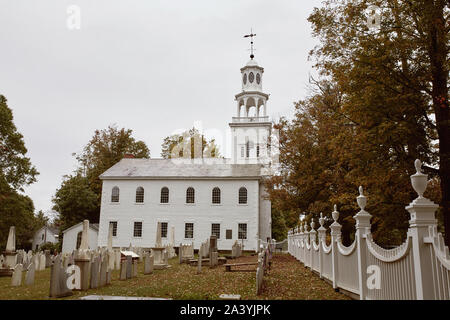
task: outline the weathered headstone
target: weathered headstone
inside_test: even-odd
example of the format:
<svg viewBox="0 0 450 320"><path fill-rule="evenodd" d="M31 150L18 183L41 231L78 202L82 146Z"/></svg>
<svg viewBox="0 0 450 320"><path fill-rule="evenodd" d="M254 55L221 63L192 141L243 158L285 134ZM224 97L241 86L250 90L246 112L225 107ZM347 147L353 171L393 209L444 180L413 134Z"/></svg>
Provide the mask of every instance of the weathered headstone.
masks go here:
<svg viewBox="0 0 450 320"><path fill-rule="evenodd" d="M202 270L202 261L203 257L202 254L202 250L199 250L198 258L197 269L197 274L201 274Z"/></svg>
<svg viewBox="0 0 450 320"><path fill-rule="evenodd" d="M130 256L126 256L126 277L127 279L131 279L132 275L132 257Z"/></svg>
<svg viewBox="0 0 450 320"><path fill-rule="evenodd" d="M41 251L39 254L39 270L41 271L45 270L46 264L46 257Z"/></svg>
<svg viewBox="0 0 450 320"><path fill-rule="evenodd" d="M115 250L115 270L120 270L121 268L121 255L120 250Z"/></svg>
<svg viewBox="0 0 450 320"><path fill-rule="evenodd" d="M99 284L100 262L99 264L100 257L95 257L92 259L91 268L90 287L91 288L93 289L98 288Z"/></svg>
<svg viewBox="0 0 450 320"><path fill-rule="evenodd" d="M107 279L108 261L108 255L106 255L102 258L100 268L100 279L99 286L102 287L106 285Z"/></svg>
<svg viewBox="0 0 450 320"><path fill-rule="evenodd" d="M126 260L122 260L120 264L120 280L126 280L127 278L127 262Z"/></svg>
<svg viewBox="0 0 450 320"><path fill-rule="evenodd" d="M50 251L51 250L45 250L45 268L47 268L51 266L52 262Z"/></svg>
<svg viewBox="0 0 450 320"><path fill-rule="evenodd" d="M6 249L4 253L5 257L5 268L13 269L17 263L16 264L17 259L16 244L16 239L15 226L11 226L10 228L8 237L7 242Z"/></svg>
<svg viewBox="0 0 450 320"><path fill-rule="evenodd" d="M21 264L17 264L14 268L14 269L11 281L11 286L20 286L22 282L22 277L23 265Z"/></svg>
<svg viewBox="0 0 450 320"><path fill-rule="evenodd" d="M154 260L153 256L148 253L147 252L144 256L144 274L150 274L153 272L153 268Z"/></svg>
<svg viewBox="0 0 450 320"><path fill-rule="evenodd" d="M57 255L55 258L53 263L51 267L50 286L50 292L49 296L52 297L58 298L73 295L72 291L67 287L67 282L68 276L62 268L60 255Z"/></svg>
<svg viewBox="0 0 450 320"><path fill-rule="evenodd" d="M218 264L218 253L216 250L215 252L211 252L210 255L210 268L213 268L217 266Z"/></svg>
<svg viewBox="0 0 450 320"><path fill-rule="evenodd" d="M83 227L80 247L79 247L77 255L75 259L75 264L80 268L81 276L81 288L80 290L84 291L89 289L89 278L90 260L91 254L89 251L88 239L89 225L89 220L83 220Z"/></svg>
<svg viewBox="0 0 450 320"><path fill-rule="evenodd" d="M35 267L34 262L31 262L28 267L27 270L25 278L25 285L29 286L34 284L35 274Z"/></svg>
<svg viewBox="0 0 450 320"><path fill-rule="evenodd" d="M138 261L136 258L133 262L132 273L132 277L137 277L138 273Z"/></svg>

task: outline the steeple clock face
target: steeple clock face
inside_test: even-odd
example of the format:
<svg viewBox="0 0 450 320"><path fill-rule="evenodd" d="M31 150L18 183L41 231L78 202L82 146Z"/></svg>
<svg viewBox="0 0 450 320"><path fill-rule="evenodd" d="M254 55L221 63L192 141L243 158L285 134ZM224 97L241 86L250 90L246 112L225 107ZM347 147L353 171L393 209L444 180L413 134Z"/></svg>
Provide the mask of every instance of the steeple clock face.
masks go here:
<svg viewBox="0 0 450 320"><path fill-rule="evenodd" d="M254 80L254 76L253 72L250 72L249 77L249 82L252 83L253 83Z"/></svg>
<svg viewBox="0 0 450 320"><path fill-rule="evenodd" d="M243 79L243 84L245 85L247 82L247 74L244 74Z"/></svg>
<svg viewBox="0 0 450 320"><path fill-rule="evenodd" d="M256 77L256 81L258 85L259 85L261 81L261 77L259 73L257 73Z"/></svg>

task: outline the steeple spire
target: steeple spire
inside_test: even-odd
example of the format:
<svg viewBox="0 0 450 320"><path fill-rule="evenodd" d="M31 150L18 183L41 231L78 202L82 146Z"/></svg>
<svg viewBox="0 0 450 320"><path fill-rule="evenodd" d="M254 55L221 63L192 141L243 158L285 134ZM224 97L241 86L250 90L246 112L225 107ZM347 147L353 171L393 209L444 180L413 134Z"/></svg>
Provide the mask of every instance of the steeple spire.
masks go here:
<svg viewBox="0 0 450 320"><path fill-rule="evenodd" d="M251 33L247 35L244 36L244 38L250 37L251 39L251 53L250 58L253 59L254 57L253 50L254 52L253 45L253 37L257 36L256 35L255 33L254 35L251 28Z"/></svg>

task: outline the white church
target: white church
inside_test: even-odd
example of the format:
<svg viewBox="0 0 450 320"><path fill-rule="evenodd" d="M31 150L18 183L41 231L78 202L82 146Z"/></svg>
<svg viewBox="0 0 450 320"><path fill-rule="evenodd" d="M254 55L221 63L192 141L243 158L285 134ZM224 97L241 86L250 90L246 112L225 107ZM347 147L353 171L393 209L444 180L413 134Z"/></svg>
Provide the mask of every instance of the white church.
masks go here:
<svg viewBox="0 0 450 320"><path fill-rule="evenodd" d="M272 125L267 114L267 101L270 96L262 91L262 82L264 69L257 64L252 53L251 60L241 69L242 79L242 92L236 95L236 115L229 124L232 135L232 157L227 159L212 158L186 159L137 159L127 156L100 176L103 183L98 238L98 246L107 246L109 225L113 223L113 247L126 247L130 245L138 247L149 248L155 246L157 223L161 222L161 235L164 243L174 242L175 248L181 243L194 243L194 248L198 249L202 243L212 235L217 235L218 250L230 250L233 243L237 240L243 243L245 250L257 251L258 239L266 241L271 235L271 204L262 181L271 163L270 140Z"/></svg>

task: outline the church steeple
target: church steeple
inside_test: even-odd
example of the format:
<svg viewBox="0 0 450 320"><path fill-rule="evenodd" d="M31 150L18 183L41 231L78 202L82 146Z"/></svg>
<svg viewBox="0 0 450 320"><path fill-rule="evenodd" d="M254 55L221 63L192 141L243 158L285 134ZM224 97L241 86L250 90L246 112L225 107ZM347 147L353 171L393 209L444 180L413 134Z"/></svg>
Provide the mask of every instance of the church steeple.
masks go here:
<svg viewBox="0 0 450 320"><path fill-rule="evenodd" d="M235 95L236 104L236 116L232 118L232 123L229 124L233 134L233 157L237 162L244 163L259 163L268 161L268 142L270 135L272 125L267 114L267 102L269 98L268 94L264 93L262 85L264 69L254 60L253 47L253 40L252 42L252 52L249 60L245 66L240 69L241 73L241 78L242 90L239 94ZM255 36L252 32L249 37Z"/></svg>

